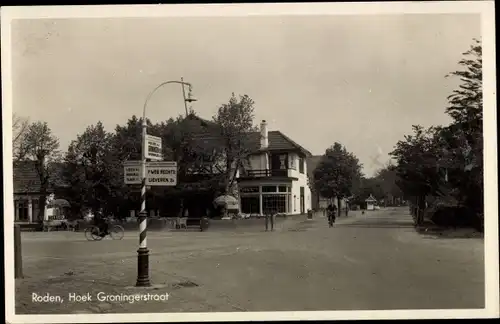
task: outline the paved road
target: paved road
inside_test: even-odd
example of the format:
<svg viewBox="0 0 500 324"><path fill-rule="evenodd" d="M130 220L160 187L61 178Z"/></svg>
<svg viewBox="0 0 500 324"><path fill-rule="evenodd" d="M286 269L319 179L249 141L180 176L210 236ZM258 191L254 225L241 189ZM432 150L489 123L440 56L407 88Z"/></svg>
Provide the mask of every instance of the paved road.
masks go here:
<svg viewBox="0 0 500 324"><path fill-rule="evenodd" d="M144 291L129 287L135 284L137 236L128 232L122 241L87 242L81 233L23 233L24 271L28 278L16 281L16 313L138 312L279 311L473 308L484 308L484 262L483 241L479 239L435 239L415 233L406 207L369 212L364 215L354 212L347 218L340 218L333 228L328 228L326 218L316 217L312 222L302 218L274 232L242 231L235 233L210 231L206 232L151 232L148 236L148 244L151 251L150 261L151 279L154 284L163 285L156 290L147 290L156 294L169 292L169 302L154 301L129 303L92 300L81 303L32 303L31 293L60 295L66 298L69 292L95 295L101 291L111 294L130 294Z"/></svg>

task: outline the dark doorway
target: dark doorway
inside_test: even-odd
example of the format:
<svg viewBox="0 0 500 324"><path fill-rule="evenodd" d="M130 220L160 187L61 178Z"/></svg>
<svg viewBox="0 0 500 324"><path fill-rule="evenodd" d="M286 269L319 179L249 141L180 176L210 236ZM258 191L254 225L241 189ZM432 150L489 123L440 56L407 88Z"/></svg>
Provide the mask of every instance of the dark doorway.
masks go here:
<svg viewBox="0 0 500 324"><path fill-rule="evenodd" d="M305 214L305 189L304 187L300 187L300 210L301 214Z"/></svg>

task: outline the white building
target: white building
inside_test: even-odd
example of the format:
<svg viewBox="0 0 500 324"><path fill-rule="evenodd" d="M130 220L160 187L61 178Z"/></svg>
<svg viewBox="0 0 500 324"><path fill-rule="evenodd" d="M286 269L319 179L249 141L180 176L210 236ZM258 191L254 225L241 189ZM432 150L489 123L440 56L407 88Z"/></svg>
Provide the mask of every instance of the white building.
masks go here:
<svg viewBox="0 0 500 324"><path fill-rule="evenodd" d="M237 176L241 213L246 214L262 215L269 212L274 212L290 214L304 214L311 208L312 198L308 183L306 159L312 154L279 131L268 131L267 121L261 121L260 132L250 133L249 143L256 149L248 157L244 166L240 171Z"/></svg>

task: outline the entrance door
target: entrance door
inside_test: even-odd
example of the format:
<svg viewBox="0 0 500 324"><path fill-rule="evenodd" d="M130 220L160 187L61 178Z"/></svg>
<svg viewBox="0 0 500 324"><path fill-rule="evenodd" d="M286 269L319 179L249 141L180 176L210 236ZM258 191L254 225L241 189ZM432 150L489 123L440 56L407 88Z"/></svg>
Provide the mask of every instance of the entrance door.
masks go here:
<svg viewBox="0 0 500 324"><path fill-rule="evenodd" d="M300 187L300 210L301 214L305 214L305 192L304 187Z"/></svg>

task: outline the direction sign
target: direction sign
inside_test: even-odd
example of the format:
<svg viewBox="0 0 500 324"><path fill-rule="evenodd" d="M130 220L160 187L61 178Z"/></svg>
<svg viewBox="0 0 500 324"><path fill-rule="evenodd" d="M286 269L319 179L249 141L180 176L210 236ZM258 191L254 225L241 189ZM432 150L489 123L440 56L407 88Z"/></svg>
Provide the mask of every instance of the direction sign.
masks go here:
<svg viewBox="0 0 500 324"><path fill-rule="evenodd" d="M165 161L161 162L149 162L147 165L147 172L146 185L155 186L173 186L177 185L177 163L169 161Z"/></svg>
<svg viewBox="0 0 500 324"><path fill-rule="evenodd" d="M123 163L124 167L124 183L127 184L140 184L141 182L140 174L141 168L141 161L126 161Z"/></svg>
<svg viewBox="0 0 500 324"><path fill-rule="evenodd" d="M156 137L151 135L146 135L146 158L148 159L157 160L161 160L163 159L162 152L162 142L160 137Z"/></svg>
<svg viewBox="0 0 500 324"><path fill-rule="evenodd" d="M177 162L163 161L161 162L146 162L146 186L173 186L177 185ZM124 184L141 184L141 161L127 161L123 163L124 167Z"/></svg>

